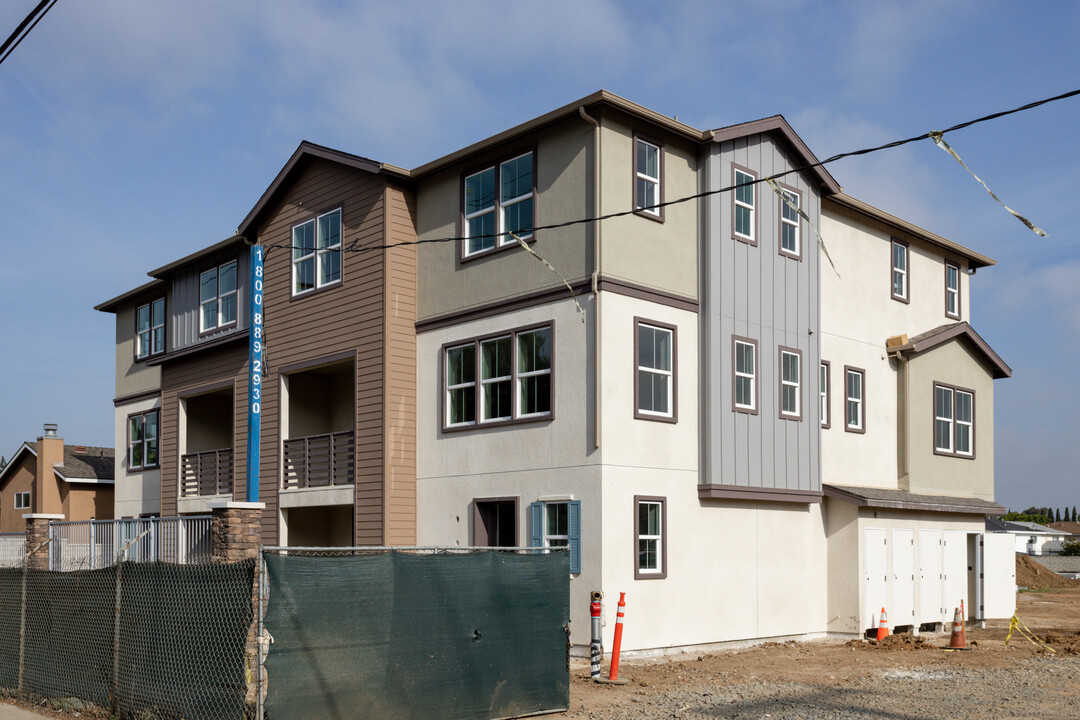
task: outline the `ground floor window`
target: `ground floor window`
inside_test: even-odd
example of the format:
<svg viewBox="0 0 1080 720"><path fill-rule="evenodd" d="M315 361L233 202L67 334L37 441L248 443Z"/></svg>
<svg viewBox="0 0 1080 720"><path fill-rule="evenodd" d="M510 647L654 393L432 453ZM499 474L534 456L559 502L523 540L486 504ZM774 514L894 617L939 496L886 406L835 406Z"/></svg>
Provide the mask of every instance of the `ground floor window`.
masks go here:
<svg viewBox="0 0 1080 720"><path fill-rule="evenodd" d="M14 493L14 505L15 509L28 509L30 506L30 492L28 491Z"/></svg>
<svg viewBox="0 0 1080 720"><path fill-rule="evenodd" d="M666 499L661 497L634 496L635 514L635 579L665 578L667 573L666 560Z"/></svg>
<svg viewBox="0 0 1080 720"><path fill-rule="evenodd" d="M531 547L567 547L570 555L570 573L581 573L581 501L566 500L564 501L543 501L533 502L530 507Z"/></svg>

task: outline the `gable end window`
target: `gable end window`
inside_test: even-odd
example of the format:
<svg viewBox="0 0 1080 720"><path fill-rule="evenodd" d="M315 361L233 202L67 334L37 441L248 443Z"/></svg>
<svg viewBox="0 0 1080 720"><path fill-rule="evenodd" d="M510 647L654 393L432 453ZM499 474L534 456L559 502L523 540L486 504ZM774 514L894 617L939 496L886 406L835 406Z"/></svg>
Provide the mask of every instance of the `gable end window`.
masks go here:
<svg viewBox="0 0 1080 720"><path fill-rule="evenodd" d="M570 573L576 574L582 572L581 553L581 502L573 500L548 502L538 501L530 504L530 547L567 547L569 555Z"/></svg>
<svg viewBox="0 0 1080 720"><path fill-rule="evenodd" d="M974 455L974 391L959 388L935 382L934 389L934 454L954 456L972 459Z"/></svg>
<svg viewBox="0 0 1080 720"><path fill-rule="evenodd" d="M780 225L779 254L798 260L802 259L801 231L799 210L801 206L801 193L793 188L786 186L782 186L781 191L784 199L779 201L780 211Z"/></svg>
<svg viewBox="0 0 1080 720"><path fill-rule="evenodd" d="M237 320L237 262L234 260L203 272L200 276L200 333L235 324Z"/></svg>
<svg viewBox="0 0 1080 720"><path fill-rule="evenodd" d="M27 491L14 493L14 506L16 510L23 509L30 509L30 497L31 493Z"/></svg>
<svg viewBox="0 0 1080 720"><path fill-rule="evenodd" d="M443 350L444 408L443 430L459 429L479 425L549 419L553 416L553 325L522 329L445 346Z"/></svg>
<svg viewBox="0 0 1080 720"><path fill-rule="evenodd" d="M634 323L635 341L635 418L671 422L677 422L677 329L672 326L635 317Z"/></svg>
<svg viewBox="0 0 1080 720"><path fill-rule="evenodd" d="M831 365L829 361L821 360L819 368L819 411L821 427L828 430L831 426L830 398L831 392Z"/></svg>
<svg viewBox="0 0 1080 720"><path fill-rule="evenodd" d="M951 263L945 263L945 313L947 317L954 319L960 319L960 271L959 266Z"/></svg>
<svg viewBox="0 0 1080 720"><path fill-rule="evenodd" d="M501 162L496 165L465 176L463 180L463 257L467 258L498 249L517 245L517 240L507 233L514 233L524 240L533 238L535 187L534 153L530 151Z"/></svg>
<svg viewBox="0 0 1080 720"><path fill-rule="evenodd" d="M296 296L321 288L340 283L342 278L342 210L338 208L292 227L292 296Z"/></svg>
<svg viewBox="0 0 1080 720"><path fill-rule="evenodd" d="M845 366L844 374L845 380L845 431L865 434L865 369Z"/></svg>
<svg viewBox="0 0 1080 720"><path fill-rule="evenodd" d="M142 359L165 352L165 298L160 298L136 308L136 359Z"/></svg>
<svg viewBox="0 0 1080 720"><path fill-rule="evenodd" d="M756 210L755 199L756 185L752 184L757 180L756 176L747 169L733 166L733 183L734 189L732 193L733 211L733 238L753 245L757 245L756 230Z"/></svg>
<svg viewBox="0 0 1080 720"><path fill-rule="evenodd" d="M909 248L908 243L893 237L891 247L891 298L906 303L910 302L909 291Z"/></svg>
<svg viewBox="0 0 1080 720"><path fill-rule="evenodd" d="M780 388L780 417L784 419L802 420L801 396L801 365L802 351L793 348L781 347L779 351Z"/></svg>
<svg viewBox="0 0 1080 720"><path fill-rule="evenodd" d="M149 412L132 415L128 417L128 470L144 470L159 467L159 410L154 410Z"/></svg>
<svg viewBox="0 0 1080 720"><path fill-rule="evenodd" d="M756 340L737 336L733 336L733 411L754 414L758 413L757 394L757 352L758 344Z"/></svg>
<svg viewBox="0 0 1080 720"><path fill-rule="evenodd" d="M667 577L666 536L666 497L634 496L635 579L662 579Z"/></svg>
<svg viewBox="0 0 1080 720"><path fill-rule="evenodd" d="M634 175L634 207L636 213L660 221L664 220L663 207L652 207L664 202L663 185L663 164L664 154L662 145L635 136Z"/></svg>

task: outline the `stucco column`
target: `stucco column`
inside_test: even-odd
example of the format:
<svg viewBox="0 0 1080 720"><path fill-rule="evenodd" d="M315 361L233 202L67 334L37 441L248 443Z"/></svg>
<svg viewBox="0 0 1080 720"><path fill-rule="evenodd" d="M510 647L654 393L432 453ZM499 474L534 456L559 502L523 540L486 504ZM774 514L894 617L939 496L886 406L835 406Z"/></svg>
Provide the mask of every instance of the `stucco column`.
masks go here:
<svg viewBox="0 0 1080 720"><path fill-rule="evenodd" d="M34 569L48 569L49 547L46 542L49 537L49 523L53 520L64 520L64 514L30 513L22 515L26 522L26 538L25 543L26 567Z"/></svg>
<svg viewBox="0 0 1080 720"><path fill-rule="evenodd" d="M212 522L212 556L215 562L234 562L245 559L257 557L261 541L261 515L265 507L264 503L230 502L211 504Z"/></svg>

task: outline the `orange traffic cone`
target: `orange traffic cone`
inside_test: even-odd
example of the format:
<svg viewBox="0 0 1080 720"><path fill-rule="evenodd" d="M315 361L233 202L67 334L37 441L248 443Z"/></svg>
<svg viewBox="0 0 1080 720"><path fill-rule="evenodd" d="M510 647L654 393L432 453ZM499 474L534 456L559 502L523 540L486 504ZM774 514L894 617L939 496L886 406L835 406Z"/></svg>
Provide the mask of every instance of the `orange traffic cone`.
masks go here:
<svg viewBox="0 0 1080 720"><path fill-rule="evenodd" d="M884 607L881 608L879 627L877 633L876 640L880 642L889 636L889 632L887 620L887 615Z"/></svg>
<svg viewBox="0 0 1080 720"><path fill-rule="evenodd" d="M948 649L961 650L967 650L966 639L965 628L960 608L955 608L954 619Z"/></svg>

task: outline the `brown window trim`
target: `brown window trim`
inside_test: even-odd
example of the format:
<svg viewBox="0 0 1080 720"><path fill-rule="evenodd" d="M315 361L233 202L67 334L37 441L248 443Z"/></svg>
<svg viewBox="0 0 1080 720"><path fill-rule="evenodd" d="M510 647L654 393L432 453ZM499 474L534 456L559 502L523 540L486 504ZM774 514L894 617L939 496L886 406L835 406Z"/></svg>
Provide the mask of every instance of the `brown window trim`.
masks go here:
<svg viewBox="0 0 1080 720"><path fill-rule="evenodd" d="M665 209L662 205L665 201L665 148L664 144L648 136L635 133L633 137L633 154L631 178L634 207L634 214L661 223L665 222ZM639 141L658 147L658 170L659 174L658 191L658 198L657 202L661 205L655 213L640 209L643 204L637 193L637 184L638 162L637 145Z"/></svg>
<svg viewBox="0 0 1080 720"><path fill-rule="evenodd" d="M889 284L891 299L901 302L905 304L909 304L911 295L911 260L910 243L897 237L891 237L890 250L889 275ZM893 290L893 273L895 269L894 256L893 258L894 248L898 245L905 248L905 270L904 275L906 296L897 295Z"/></svg>
<svg viewBox="0 0 1080 720"><path fill-rule="evenodd" d="M556 322L552 320L446 343L440 349L439 385L441 394L440 409L440 426L443 433L470 431L484 428L541 422L549 422L555 419L556 401ZM545 414L527 417L517 417L517 348L516 339L519 334L549 327L551 331L551 361L550 384L551 392L550 411ZM514 359L511 376L511 415L509 419L485 421L480 420L481 407L480 398L481 387L480 368L480 343L486 340L510 335L514 340ZM476 419L472 423L448 426L447 422L446 353L448 349L469 345L475 344L475 399Z"/></svg>
<svg viewBox="0 0 1080 720"><path fill-rule="evenodd" d="M758 183L753 185L754 193L753 220L752 227L753 237L742 236L735 232L735 201L736 193L734 188L736 184L736 170L750 175L755 181L759 179L758 173L735 163L731 163L731 176L732 180L731 205L732 239L753 246L757 246L759 234L760 196Z"/></svg>
<svg viewBox="0 0 1080 720"><path fill-rule="evenodd" d="M866 373L865 369L853 366L844 365L844 413L843 418L845 431L858 434L865 434L867 425L866 380ZM860 403L861 411L861 426L857 427L850 426L848 422L847 411L847 404L849 397L847 393L847 377L849 372L859 373L861 377L860 389L861 391Z"/></svg>
<svg viewBox="0 0 1080 720"><path fill-rule="evenodd" d="M972 389L935 381L932 386L934 394L931 405L932 425L932 444L934 455L949 457L965 460L976 460L976 392ZM936 445L936 390L940 387L952 391L953 395L952 443L954 451L943 451L938 449ZM970 454L956 452L956 436L957 428L955 395L957 391L971 394L971 448Z"/></svg>
<svg viewBox="0 0 1080 720"><path fill-rule="evenodd" d="M732 335L732 412L758 415L760 406L760 357L758 341L745 336ZM754 408L749 408L736 405L736 373L737 361L736 350L738 342L747 343L753 345L754 349Z"/></svg>
<svg viewBox="0 0 1080 720"><path fill-rule="evenodd" d="M345 274L345 218L344 207L342 203L335 203L321 210L310 213L302 219L294 222L289 226L289 246L292 246L293 231L298 226L315 220L317 233L317 219L336 210L341 212L341 277L337 280L322 286L318 286L316 277L316 287L298 294L294 292L293 283L294 279L292 271L294 266L290 251L289 264L289 276L288 281L289 291L289 302L300 301L311 296L343 286ZM316 273L318 272L317 249L316 250Z"/></svg>
<svg viewBox="0 0 1080 720"><path fill-rule="evenodd" d="M132 349L133 357L133 361L137 363L143 363L152 358L158 357L166 354L168 347L168 304L166 296L162 296L153 298L144 303L140 303L136 306L134 320L134 340ZM151 325L150 329L151 337L151 349L153 345L153 304L160 300L165 303L165 345L162 350L155 352L152 351L146 355L142 356L138 356L138 338L139 334L138 327L138 309L146 305L150 307L150 317Z"/></svg>
<svg viewBox="0 0 1080 720"><path fill-rule="evenodd" d="M819 375L820 377L820 366L824 366L825 370L825 386L824 390L825 398L824 406L825 412L825 420L821 424L822 429L831 429L831 362L826 360L820 360ZM819 387L819 399L821 394ZM820 407L819 409L819 417L820 415Z"/></svg>
<svg viewBox="0 0 1080 720"><path fill-rule="evenodd" d="M945 316L951 319L960 320L962 315L961 308L961 272L959 264L948 261L946 261L944 275L944 300ZM949 288L948 285L948 271L950 267L956 270L957 279L956 298L956 313L950 313L948 309Z"/></svg>
<svg viewBox="0 0 1080 720"><path fill-rule="evenodd" d="M782 244L784 223L783 212L786 203L778 197L778 205L777 226L779 230L777 240L778 254L801 262L804 255L803 251L805 234L803 226L804 222L801 215L798 216L798 253L792 253L784 249ZM780 188L797 196L799 209L805 211L803 207L803 192L792 186L784 183L776 182Z"/></svg>
<svg viewBox="0 0 1080 720"><path fill-rule="evenodd" d="M781 419L801 422L803 419L805 403L803 399L804 382L803 361L803 352L796 348L784 346L778 346L778 417ZM785 413L783 409L783 353L794 354L799 358L798 396L797 400L799 412L795 414Z"/></svg>
<svg viewBox="0 0 1080 720"><path fill-rule="evenodd" d="M668 574L667 543L666 497L654 496L635 495L633 507L634 517L634 537L633 558L634 576L636 580L649 580L666 579ZM642 571L638 562L638 543L640 538L639 505L643 502L659 503L661 508L660 549L660 572L655 572Z"/></svg>
<svg viewBox="0 0 1080 720"><path fill-rule="evenodd" d="M634 321L634 348L632 360L633 368L634 394L634 419L671 423L678 423L678 335L676 326L635 316ZM671 393L671 415L667 416L642 412L640 406L638 374L640 370L638 365L640 332L641 324L670 331L672 335L672 355L671 360L672 370Z"/></svg>
<svg viewBox="0 0 1080 720"><path fill-rule="evenodd" d="M160 469L161 465L162 448L161 443L161 408L153 408L155 409L128 414L127 419L125 433L126 433L125 460L129 471L142 471ZM143 417L152 413L157 414L158 418L157 424L158 460L156 464L150 465L130 466L131 454L131 419L135 417ZM145 438L143 442L145 452Z"/></svg>
<svg viewBox="0 0 1080 720"><path fill-rule="evenodd" d="M498 547L496 546L483 546L479 545L478 536L478 528L481 522L479 507L479 503L497 503L512 502L514 506L515 525L514 532L515 541L514 546L520 546L521 531L520 514L520 496L506 496L504 497L485 497L473 498L472 503L472 516L473 524L470 534L470 544L474 547Z"/></svg>
<svg viewBox="0 0 1080 720"><path fill-rule="evenodd" d="M501 205L498 197L499 189L499 167L503 162L531 153L533 158L533 184L532 188L533 214L533 226L539 225L538 210L539 206L537 186L538 170L538 152L535 144L498 157L492 161L473 166L462 172L459 179L459 213L458 222L461 241L458 259L460 263L465 263L503 251L519 247L517 242L500 244L500 237L495 237L495 247L473 253L467 253L467 224L465 220L465 181L467 177L493 167L496 171L496 195L495 202L496 224L496 233L500 232L499 225L501 218ZM532 236L523 240L530 244L537 240L537 232L533 229Z"/></svg>

